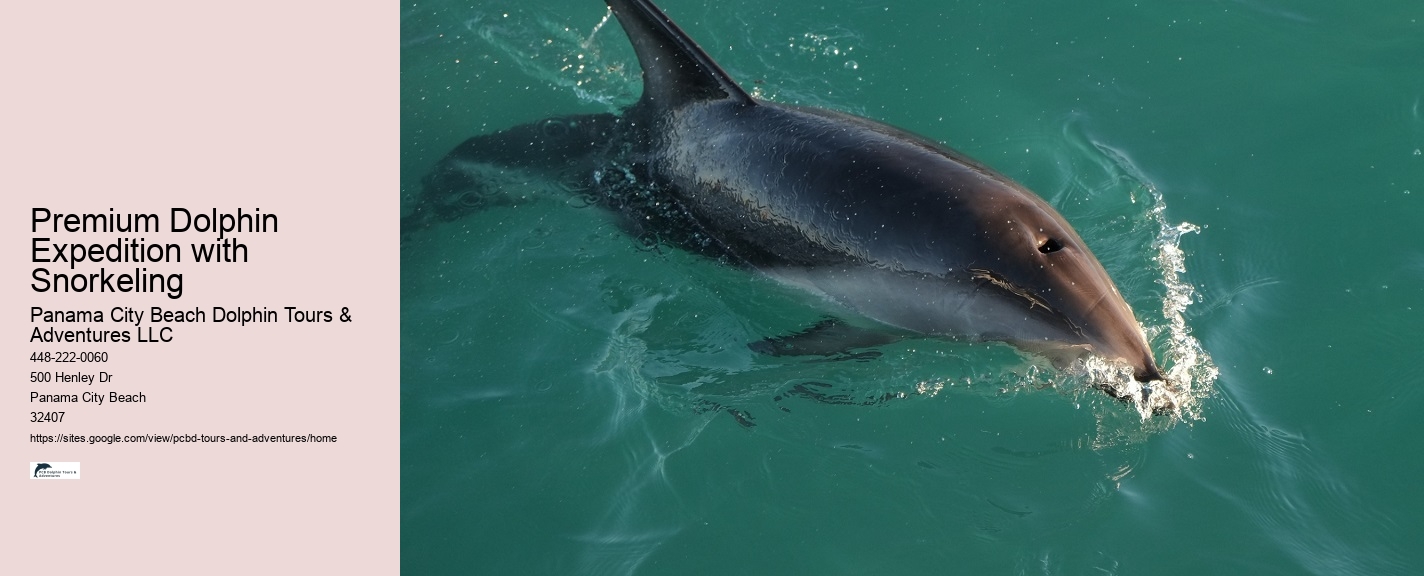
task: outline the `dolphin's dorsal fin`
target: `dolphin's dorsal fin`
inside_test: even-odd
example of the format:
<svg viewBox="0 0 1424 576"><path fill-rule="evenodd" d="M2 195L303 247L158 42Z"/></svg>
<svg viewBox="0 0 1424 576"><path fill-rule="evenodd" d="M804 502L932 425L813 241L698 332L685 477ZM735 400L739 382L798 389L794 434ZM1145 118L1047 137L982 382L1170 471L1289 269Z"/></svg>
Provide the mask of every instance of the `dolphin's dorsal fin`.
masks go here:
<svg viewBox="0 0 1424 576"><path fill-rule="evenodd" d="M660 109L668 109L694 101L730 99L746 105L754 105L752 98L744 91L689 37L657 7L648 0L606 0L628 36L636 52L643 72L644 90L640 104Z"/></svg>

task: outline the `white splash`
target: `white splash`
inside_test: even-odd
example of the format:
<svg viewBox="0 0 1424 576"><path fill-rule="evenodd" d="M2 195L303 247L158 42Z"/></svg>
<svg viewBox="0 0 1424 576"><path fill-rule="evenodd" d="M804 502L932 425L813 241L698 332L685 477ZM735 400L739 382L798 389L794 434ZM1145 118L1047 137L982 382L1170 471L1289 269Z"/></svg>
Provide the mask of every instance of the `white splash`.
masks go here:
<svg viewBox="0 0 1424 576"><path fill-rule="evenodd" d="M1086 359L1076 370L1097 386L1111 388L1119 395L1132 400L1141 419L1145 422L1157 415L1170 414L1180 421L1202 421L1201 403L1210 393L1220 372L1186 323L1185 311L1198 299L1196 289L1182 277L1186 274L1186 256L1180 245L1183 235L1200 233L1200 227L1187 222L1173 223L1165 217L1166 206L1161 195L1149 186L1145 189L1151 201L1146 217L1157 227L1153 244L1156 254L1152 259L1161 275L1159 283L1166 288L1162 303L1160 319L1142 318L1149 340L1163 347L1162 364L1165 368L1165 380L1145 383L1134 381L1130 368L1094 357Z"/></svg>
<svg viewBox="0 0 1424 576"><path fill-rule="evenodd" d="M1190 223L1171 223L1165 216L1165 205L1160 194L1149 188L1152 204L1149 216L1161 227L1155 245L1157 252L1155 260L1163 275L1161 282L1168 289L1163 299L1162 312L1168 338L1163 362L1167 367L1167 385L1160 390L1170 396L1179 419L1202 420L1201 403L1210 393L1220 372L1199 341L1192 335L1185 318L1187 308L1199 299L1195 288L1182 278L1186 271L1185 254L1179 245L1183 234L1200 234L1200 228Z"/></svg>
<svg viewBox="0 0 1424 576"><path fill-rule="evenodd" d="M466 29L494 50L498 60L515 64L529 77L572 92L582 101L605 105L612 111L636 99L632 90L639 86L640 71L637 66L628 66L627 54L605 55L599 33L609 20L610 10L585 35L575 28L559 23L557 17L536 13L531 14L521 13L515 18L482 18L479 14L466 21Z"/></svg>

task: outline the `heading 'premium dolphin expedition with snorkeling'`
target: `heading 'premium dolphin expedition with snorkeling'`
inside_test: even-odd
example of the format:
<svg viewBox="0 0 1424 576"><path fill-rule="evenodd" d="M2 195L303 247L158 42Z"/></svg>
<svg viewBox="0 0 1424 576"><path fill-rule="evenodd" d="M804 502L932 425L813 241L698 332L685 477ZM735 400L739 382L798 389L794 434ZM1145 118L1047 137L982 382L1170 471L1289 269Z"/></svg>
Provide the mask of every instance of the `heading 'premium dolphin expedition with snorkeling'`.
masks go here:
<svg viewBox="0 0 1424 576"><path fill-rule="evenodd" d="M113 233L132 234L197 232L218 234L215 242L190 244L194 262L247 262L247 247L233 239L232 233L278 232L278 217L273 213L245 212L240 208L234 213L220 213L215 207L209 212L195 213L185 208L171 208L166 231L158 215L153 213L120 213L111 208L105 213L56 213L47 208L32 208L32 233ZM64 263L72 271L81 263L123 264L182 263L182 250L179 244L149 242L146 237L118 237L110 242L83 243L52 242L52 237L34 236L31 241L32 263ZM157 273L136 265L131 271L112 272L103 266L96 272L57 273L46 267L36 267L32 273L32 289L37 292L163 292L171 299L181 298L183 291L182 273Z"/></svg>

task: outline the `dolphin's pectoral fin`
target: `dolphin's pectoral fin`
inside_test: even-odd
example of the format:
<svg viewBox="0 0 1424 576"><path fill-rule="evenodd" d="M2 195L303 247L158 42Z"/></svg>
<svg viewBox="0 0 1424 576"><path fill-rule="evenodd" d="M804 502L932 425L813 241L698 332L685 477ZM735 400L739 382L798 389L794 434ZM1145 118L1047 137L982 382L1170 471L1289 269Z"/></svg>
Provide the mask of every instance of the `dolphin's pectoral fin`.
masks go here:
<svg viewBox="0 0 1424 576"><path fill-rule="evenodd" d="M594 114L551 118L510 128L504 131L472 137L453 149L423 179L421 192L411 213L401 219L401 235L442 222L447 222L490 207L516 204L542 194L547 190L561 191L578 190L590 187L599 161L617 145L616 128L620 120L612 114ZM540 183L557 185L539 187Z"/></svg>
<svg viewBox="0 0 1424 576"><path fill-rule="evenodd" d="M801 332L788 335L769 338L747 345L752 351L771 356L825 356L832 360L868 360L881 356L879 351L852 352L852 350L874 347L898 341L902 337L885 331L856 327L834 318L828 318Z"/></svg>

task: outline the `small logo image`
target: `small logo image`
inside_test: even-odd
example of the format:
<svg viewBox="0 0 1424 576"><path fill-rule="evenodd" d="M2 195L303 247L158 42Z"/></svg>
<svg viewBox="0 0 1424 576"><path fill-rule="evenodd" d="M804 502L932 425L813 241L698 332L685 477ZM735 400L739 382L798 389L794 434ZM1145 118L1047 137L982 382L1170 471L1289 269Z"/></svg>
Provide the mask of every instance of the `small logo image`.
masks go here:
<svg viewBox="0 0 1424 576"><path fill-rule="evenodd" d="M62 479L67 480L71 479L75 480L80 479L80 462L30 462L31 479L43 480Z"/></svg>

